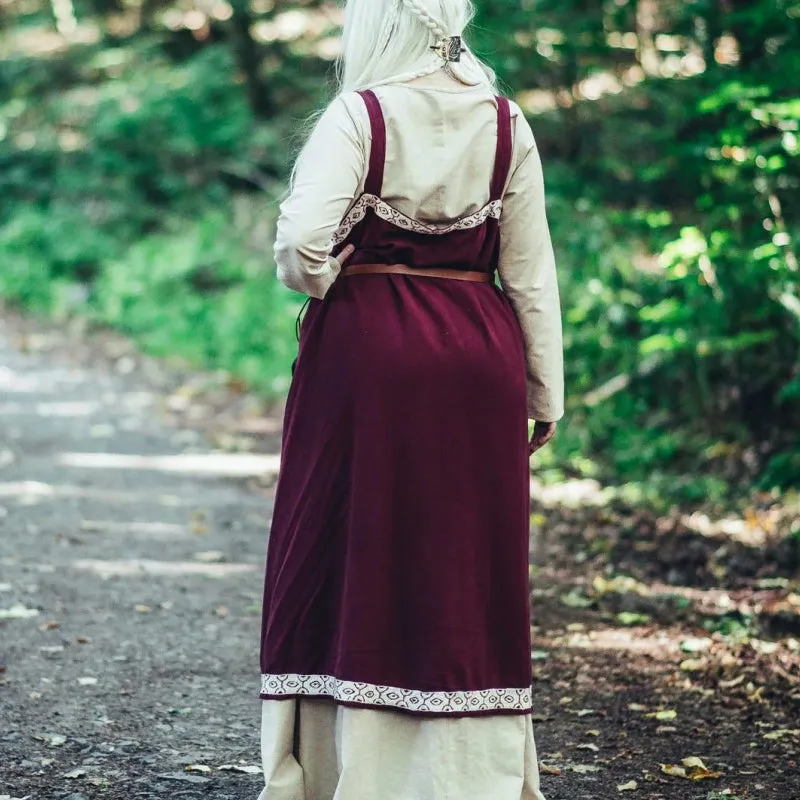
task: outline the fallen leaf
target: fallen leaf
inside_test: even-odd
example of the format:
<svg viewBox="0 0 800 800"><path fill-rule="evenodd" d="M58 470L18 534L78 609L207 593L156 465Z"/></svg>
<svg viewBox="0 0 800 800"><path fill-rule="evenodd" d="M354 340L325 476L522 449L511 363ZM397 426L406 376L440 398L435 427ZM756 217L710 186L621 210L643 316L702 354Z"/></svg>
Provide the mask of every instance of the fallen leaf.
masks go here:
<svg viewBox="0 0 800 800"><path fill-rule="evenodd" d="M682 763L684 767L691 768L697 768L705 770L706 768L702 760L698 757L691 756L686 758L682 759Z"/></svg>
<svg viewBox="0 0 800 800"><path fill-rule="evenodd" d="M689 638L681 641L680 646L681 650L687 653L697 653L706 650L711 646L712 642L711 638Z"/></svg>
<svg viewBox="0 0 800 800"><path fill-rule="evenodd" d="M600 730L591 729L586 731L587 735L595 737L599 737L600 735Z"/></svg>
<svg viewBox="0 0 800 800"><path fill-rule="evenodd" d="M199 784L207 784L211 779L197 775L188 775L181 773L168 773L166 774L158 774L156 777L160 780L165 780Z"/></svg>
<svg viewBox="0 0 800 800"><path fill-rule="evenodd" d="M646 614L631 612L621 612L616 615L616 619L624 626L633 626L647 623L651 621L651 617Z"/></svg>
<svg viewBox="0 0 800 800"><path fill-rule="evenodd" d="M767 703L763 696L766 686L753 687L750 683L748 689L748 700L759 704L766 705Z"/></svg>
<svg viewBox="0 0 800 800"><path fill-rule="evenodd" d="M752 638L748 641L750 645L755 651L765 655L771 655L775 653L779 646L779 642L769 642Z"/></svg>
<svg viewBox="0 0 800 800"><path fill-rule="evenodd" d="M593 588L597 593L602 595L610 593L623 594L637 594L641 596L647 596L651 593L648 587L629 576L620 575L608 580L600 576L595 577L593 581Z"/></svg>
<svg viewBox="0 0 800 800"><path fill-rule="evenodd" d="M673 733L677 731L677 727L673 726L668 726L665 725L656 727L656 734L660 734Z"/></svg>
<svg viewBox="0 0 800 800"><path fill-rule="evenodd" d="M86 644L91 643L91 639L89 637L83 636L77 636L75 639L76 643L81 644Z"/></svg>
<svg viewBox="0 0 800 800"><path fill-rule="evenodd" d="M136 604L133 609L138 612L143 614L152 612L152 608L146 605L140 604Z"/></svg>
<svg viewBox="0 0 800 800"><path fill-rule="evenodd" d="M719 681L718 686L723 689L732 688L742 683L746 677L742 674L731 680Z"/></svg>
<svg viewBox="0 0 800 800"><path fill-rule="evenodd" d="M553 765L544 764L540 764L540 773L545 774L559 776L562 774L562 770L558 767Z"/></svg>
<svg viewBox="0 0 800 800"><path fill-rule="evenodd" d="M44 631L59 629L61 626L60 622L53 620L45 622L39 625L39 630Z"/></svg>
<svg viewBox="0 0 800 800"><path fill-rule="evenodd" d="M687 672L701 671L707 666L708 662L706 658L691 658L683 660L680 664L680 669Z"/></svg>
<svg viewBox="0 0 800 800"><path fill-rule="evenodd" d="M589 750L595 752L599 752L600 748L596 745L592 743L584 743L578 745L576 749L580 749Z"/></svg>
<svg viewBox="0 0 800 800"><path fill-rule="evenodd" d="M206 515L202 512L193 512L190 518L190 528L193 533L197 535L204 535L208 533L209 529Z"/></svg>
<svg viewBox="0 0 800 800"><path fill-rule="evenodd" d="M58 734L43 734L43 735L31 737L35 740L46 743L53 747L56 747L65 744L67 740L65 736Z"/></svg>
<svg viewBox="0 0 800 800"><path fill-rule="evenodd" d="M562 604L571 608L588 608L594 605L594 601L584 596L573 590L567 594L563 594L560 599Z"/></svg>
<svg viewBox="0 0 800 800"><path fill-rule="evenodd" d="M223 618L227 617L229 613L228 608L224 606L220 606L214 609L214 614L218 617Z"/></svg>
<svg viewBox="0 0 800 800"><path fill-rule="evenodd" d="M586 708L573 712L579 717L584 717L598 713L593 709L584 709Z"/></svg>
<svg viewBox="0 0 800 800"><path fill-rule="evenodd" d="M716 779L722 777L723 773L709 770L701 759L694 756L682 759L681 766L675 765L661 764L661 771L666 774L675 777L679 777L695 781L706 779Z"/></svg>
<svg viewBox="0 0 800 800"><path fill-rule="evenodd" d="M688 769L688 776L691 780L714 779L722 777L723 773L709 770L700 758L692 756L682 759L682 765Z"/></svg>
<svg viewBox="0 0 800 800"><path fill-rule="evenodd" d="M29 608L22 604L18 603L7 609L0 609L0 620L21 619L28 619L39 615L39 611L37 609Z"/></svg>
<svg viewBox="0 0 800 800"><path fill-rule="evenodd" d="M629 703L627 707L629 710L637 712L647 711L647 706L636 703Z"/></svg>
<svg viewBox="0 0 800 800"><path fill-rule="evenodd" d="M78 779L84 777L87 773L86 769L77 768L63 775L64 778L73 779Z"/></svg>
<svg viewBox="0 0 800 800"><path fill-rule="evenodd" d="M626 791L633 791L638 789L638 783L636 780L632 780L627 783L623 784L617 786L617 790L621 792Z"/></svg>
<svg viewBox="0 0 800 800"><path fill-rule="evenodd" d="M202 552L194 553L194 559L203 563L220 563L226 561L226 555L221 551L206 551Z"/></svg>
<svg viewBox="0 0 800 800"><path fill-rule="evenodd" d="M189 765L185 767L185 771L190 772L210 773L212 770L210 766L199 764L194 765Z"/></svg>
<svg viewBox="0 0 800 800"><path fill-rule="evenodd" d="M569 770L578 774L587 774L596 772L600 771L600 767L598 766L587 764L569 764L567 767Z"/></svg>
<svg viewBox="0 0 800 800"><path fill-rule="evenodd" d="M677 717L677 712L671 709L667 709L656 712L650 713L646 715L649 718L653 718L659 721L666 721L675 720Z"/></svg>
<svg viewBox="0 0 800 800"><path fill-rule="evenodd" d="M763 739L774 740L779 740L787 736L800 736L800 729L780 729L764 734Z"/></svg>
<svg viewBox="0 0 800 800"><path fill-rule="evenodd" d="M249 774L261 774L263 770L259 766L226 765L220 765L217 770L224 771L231 771Z"/></svg>

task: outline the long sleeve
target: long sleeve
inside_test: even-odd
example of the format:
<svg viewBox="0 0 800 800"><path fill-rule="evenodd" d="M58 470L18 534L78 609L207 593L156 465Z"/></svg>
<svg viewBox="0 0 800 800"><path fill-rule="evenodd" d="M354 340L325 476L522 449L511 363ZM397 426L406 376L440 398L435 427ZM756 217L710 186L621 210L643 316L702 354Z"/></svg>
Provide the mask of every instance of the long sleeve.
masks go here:
<svg viewBox="0 0 800 800"><path fill-rule="evenodd" d="M504 196L501 220L501 250L499 268L501 284L515 311L524 335L527 365L529 418L539 421L558 421L564 414L564 373L561 310L554 255L546 215L544 182L541 161L530 127L521 114L517 119L517 152L522 153Z"/></svg>
<svg viewBox="0 0 800 800"><path fill-rule="evenodd" d="M361 129L358 117L349 106L354 102L352 97L340 97L331 104L318 122L310 138L298 159L290 195L281 205L274 252L278 279L289 288L316 298L322 298L335 280L340 268L337 261L330 257L331 238L358 192L365 170L365 143L369 136Z"/></svg>

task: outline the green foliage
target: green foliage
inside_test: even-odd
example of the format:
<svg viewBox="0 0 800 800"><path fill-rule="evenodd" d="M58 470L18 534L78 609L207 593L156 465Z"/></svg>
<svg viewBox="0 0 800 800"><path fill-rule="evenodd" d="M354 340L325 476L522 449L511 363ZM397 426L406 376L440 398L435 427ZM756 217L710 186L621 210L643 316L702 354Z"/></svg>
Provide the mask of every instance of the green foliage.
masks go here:
<svg viewBox="0 0 800 800"><path fill-rule="evenodd" d="M616 476L636 483L645 478L651 491L663 481L672 484L672 493L697 501L717 497L726 485L755 480L764 488L797 484L795 431L800 423L800 303L797 280L798 101L791 77L798 69L797 26L792 27L789 4L763 2L718 22L738 37L739 61L728 65L712 61L696 74L668 78L640 73L627 90L587 101L579 87L568 104L534 120L541 149L571 156L567 171L550 167L551 217L560 261L567 319L568 384L571 389L570 431L560 437L556 458L568 473L586 453L613 464ZM598 10L570 30L585 28L586 53L574 63L574 79L587 81L596 70L601 27L610 23ZM659 2L656 37L668 22L676 33L691 30L688 21L708 23L701 5L681 9ZM558 80L569 54L555 51L537 84ZM613 60L608 52L600 57L609 72L630 69L629 58ZM713 58L715 51L700 36L696 45ZM562 31L574 4L561 5ZM690 55L693 41L685 39L679 47ZM751 34L763 29L766 41ZM617 4L632 13L634 4ZM559 127L567 133L556 142Z"/></svg>
<svg viewBox="0 0 800 800"><path fill-rule="evenodd" d="M172 235L152 235L129 249L122 258L107 264L94 288L92 308L94 318L131 334L150 352L163 356L177 355L190 362L232 371L256 388L274 395L287 391L294 350L286 332L291 330L300 305L264 268L261 258L242 244L243 231L230 228L230 222L223 214L211 213Z"/></svg>

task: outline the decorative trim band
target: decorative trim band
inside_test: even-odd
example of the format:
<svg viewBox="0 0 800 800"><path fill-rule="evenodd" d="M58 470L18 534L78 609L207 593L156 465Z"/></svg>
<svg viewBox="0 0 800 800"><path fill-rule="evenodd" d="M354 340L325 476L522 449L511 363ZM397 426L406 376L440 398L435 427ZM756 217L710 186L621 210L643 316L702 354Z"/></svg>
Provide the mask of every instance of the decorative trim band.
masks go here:
<svg viewBox="0 0 800 800"><path fill-rule="evenodd" d="M368 209L372 208L378 217L402 229L421 234L434 235L443 235L457 231L478 227L491 217L499 220L502 210L502 200L496 200L489 203L477 212L444 225L425 224L403 214L375 195L366 193L361 195L346 215L331 241L332 247L341 244L349 235L355 226L365 218Z"/></svg>
<svg viewBox="0 0 800 800"><path fill-rule="evenodd" d="M270 697L303 695L319 697L324 696L342 703L392 707L410 712L436 714L474 714L492 712L510 712L525 713L530 711L532 706L532 688L517 688L446 692L442 691L430 692L342 680L326 675L276 674L263 674L260 695Z"/></svg>

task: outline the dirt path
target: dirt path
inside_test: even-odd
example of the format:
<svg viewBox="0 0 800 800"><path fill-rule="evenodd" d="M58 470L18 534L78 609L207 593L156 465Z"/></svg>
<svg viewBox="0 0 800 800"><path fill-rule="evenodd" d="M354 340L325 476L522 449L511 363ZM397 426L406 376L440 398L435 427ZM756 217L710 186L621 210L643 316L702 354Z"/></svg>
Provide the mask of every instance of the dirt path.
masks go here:
<svg viewBox="0 0 800 800"><path fill-rule="evenodd" d="M270 497L246 490L245 477L269 472L275 459L216 453L201 435L169 425L169 382L146 375L148 363L128 354L102 359L99 368L83 366L94 355L78 341L70 343L14 318L0 325L0 607L17 618L0 621L0 721L0 795L36 798L198 798L256 798L259 776L217 769L223 765L258 765L257 632L265 538L271 511ZM190 763L211 767L211 772L184 772Z"/></svg>
<svg viewBox="0 0 800 800"><path fill-rule="evenodd" d="M204 377L174 371L134 354L124 342L112 337L65 337L63 332L6 314L0 334L0 797L66 800L175 798L256 799L261 776L231 769L258 766L257 640L263 556L277 452L276 423L223 386L197 391ZM778 642L710 635L698 613L671 613L658 621L658 600L591 585L597 570L587 526L598 526L597 514L571 516L558 511L536 519L550 533L540 544L534 576L537 734L547 800L604 800L614 796L657 799L748 797L800 800L800 670L796 641L785 632ZM662 771L661 763L678 768L685 757L700 757L710 775L696 781ZM709 600L702 590L674 606L680 610Z"/></svg>

